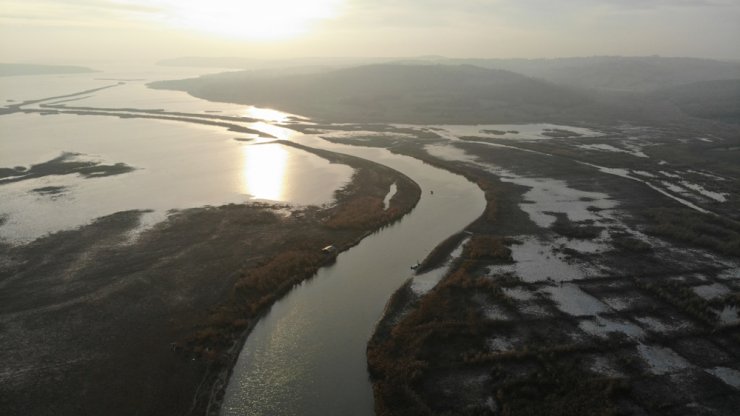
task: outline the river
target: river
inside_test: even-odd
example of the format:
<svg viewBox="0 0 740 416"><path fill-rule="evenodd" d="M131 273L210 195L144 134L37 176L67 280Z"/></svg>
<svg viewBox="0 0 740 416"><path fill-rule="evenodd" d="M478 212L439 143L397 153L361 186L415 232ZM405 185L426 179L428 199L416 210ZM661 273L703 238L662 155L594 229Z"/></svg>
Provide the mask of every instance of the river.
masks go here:
<svg viewBox="0 0 740 416"><path fill-rule="evenodd" d="M410 267L431 251L437 243L466 226L484 211L485 201L479 188L462 177L430 166L412 158L392 154L386 150L332 144L311 136L296 134L292 139L308 145L357 156L389 166L409 176L422 187L422 198L414 211L400 222L368 237L357 246L339 256L335 264L321 269L315 277L297 287L272 307L270 311L256 326L245 344L228 385L222 415L374 415L372 389L366 367L366 345L389 297L412 275Z"/></svg>

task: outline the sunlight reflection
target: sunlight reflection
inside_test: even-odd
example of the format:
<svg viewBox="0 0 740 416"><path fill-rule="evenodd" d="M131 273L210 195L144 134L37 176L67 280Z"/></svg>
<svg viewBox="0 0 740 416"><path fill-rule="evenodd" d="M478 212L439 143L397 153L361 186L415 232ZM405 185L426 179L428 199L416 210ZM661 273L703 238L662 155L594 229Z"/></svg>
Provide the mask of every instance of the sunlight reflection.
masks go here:
<svg viewBox="0 0 740 416"><path fill-rule="evenodd" d="M290 116L289 114L277 110L262 108L254 107L250 107L245 110L244 115L248 117L253 118L264 120L272 122L282 123L288 120Z"/></svg>
<svg viewBox="0 0 740 416"><path fill-rule="evenodd" d="M289 140L298 133L296 131L285 128L278 126L273 125L265 122L260 122L256 123L253 123L248 126L250 128L273 136L278 139L283 140Z"/></svg>
<svg viewBox="0 0 740 416"><path fill-rule="evenodd" d="M243 146L242 150L244 157L243 175L244 187L244 192L257 199L261 199L278 201L282 201L284 197L284 182L285 178L288 153L281 145L275 144L267 144L263 145L253 145Z"/></svg>

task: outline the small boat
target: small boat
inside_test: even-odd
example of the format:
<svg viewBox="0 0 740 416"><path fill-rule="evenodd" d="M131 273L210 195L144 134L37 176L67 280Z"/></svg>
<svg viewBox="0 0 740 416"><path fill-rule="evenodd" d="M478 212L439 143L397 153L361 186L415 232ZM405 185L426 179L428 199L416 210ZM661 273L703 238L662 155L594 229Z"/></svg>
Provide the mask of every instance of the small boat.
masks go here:
<svg viewBox="0 0 740 416"><path fill-rule="evenodd" d="M417 269L421 266L420 262L417 261L417 263L409 267L413 270L416 270Z"/></svg>
<svg viewBox="0 0 740 416"><path fill-rule="evenodd" d="M328 254L337 254L338 252L338 251L337 247L333 245L331 245L324 247L322 250L323 253Z"/></svg>

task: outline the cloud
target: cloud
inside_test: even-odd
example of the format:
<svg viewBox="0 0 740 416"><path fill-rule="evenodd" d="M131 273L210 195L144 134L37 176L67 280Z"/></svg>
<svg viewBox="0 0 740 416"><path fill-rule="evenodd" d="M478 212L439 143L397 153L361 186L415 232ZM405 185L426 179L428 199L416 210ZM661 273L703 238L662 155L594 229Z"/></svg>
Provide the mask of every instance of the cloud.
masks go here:
<svg viewBox="0 0 740 416"><path fill-rule="evenodd" d="M564 25L583 16L589 17L619 13L649 13L657 10L690 8L699 13L703 10L722 8L740 9L740 3L736 0L515 0L406 0L402 2L394 0L340 0L343 18L336 26L399 27L411 28L432 27L436 28L515 23L528 23L539 24L556 16ZM171 9L171 3L164 0L0 0L0 20L19 20L88 24L105 20L109 22L161 21ZM270 0L252 0L256 3ZM250 0L243 0L247 6Z"/></svg>
<svg viewBox="0 0 740 416"><path fill-rule="evenodd" d="M740 38L740 0L366 0L332 0L340 4L339 12L325 19L315 19L306 32L287 43L252 42L225 37L215 38L177 25L173 9L186 8L191 4L220 10L215 2L207 0L0 0L0 28L6 40L0 39L0 46L26 54L32 38L39 44L38 49L51 52L48 39L55 39L54 52L62 50L62 38L79 28L76 39L80 44L114 42L138 51L153 47L159 37L170 39L171 48L161 48L170 56L175 47L193 49L186 55L213 54L216 48L232 48L234 56L264 50L267 55L281 49L284 55L406 55L433 54L453 56L508 57L530 57L605 54L650 54L740 58L734 40ZM266 4L272 0L225 0L246 8L251 4ZM209 43L209 48L195 49L198 42ZM76 45L70 42L66 50L73 50ZM313 0L303 0L309 8ZM13 41L23 37L25 44Z"/></svg>
<svg viewBox="0 0 740 416"><path fill-rule="evenodd" d="M79 26L83 27L113 25L119 25L124 22L132 22L143 16L158 14L162 9L143 2L132 0L0 0L0 17L5 23L32 24L51 26Z"/></svg>

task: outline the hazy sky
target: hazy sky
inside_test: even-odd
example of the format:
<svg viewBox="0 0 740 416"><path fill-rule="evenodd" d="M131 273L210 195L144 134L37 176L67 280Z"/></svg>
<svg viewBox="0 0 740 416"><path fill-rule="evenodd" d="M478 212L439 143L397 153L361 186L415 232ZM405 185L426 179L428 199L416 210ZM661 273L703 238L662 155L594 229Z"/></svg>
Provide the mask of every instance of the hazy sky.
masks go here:
<svg viewBox="0 0 740 416"><path fill-rule="evenodd" d="M452 57L539 57L613 55L642 55L687 56L740 59L740 0L269 0L263 1L231 0L0 0L0 62L93 63L100 60L141 58L147 60L185 56L242 56L264 58L319 56L399 56L442 55Z"/></svg>

